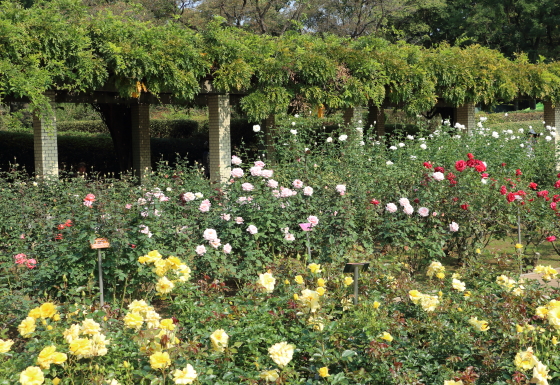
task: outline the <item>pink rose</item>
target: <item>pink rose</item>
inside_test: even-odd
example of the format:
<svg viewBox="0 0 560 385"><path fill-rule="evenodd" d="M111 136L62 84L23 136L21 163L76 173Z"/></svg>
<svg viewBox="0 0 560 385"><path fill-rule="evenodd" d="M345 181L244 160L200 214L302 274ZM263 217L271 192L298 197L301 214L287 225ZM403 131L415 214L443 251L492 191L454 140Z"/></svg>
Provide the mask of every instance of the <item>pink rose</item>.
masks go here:
<svg viewBox="0 0 560 385"><path fill-rule="evenodd" d="M209 243L213 248L217 249L221 244L221 240L217 238L216 239L209 241Z"/></svg>
<svg viewBox="0 0 560 385"><path fill-rule="evenodd" d="M242 160L238 157L234 155L232 155L232 158L231 163L234 165L240 165L242 162Z"/></svg>
<svg viewBox="0 0 560 385"><path fill-rule="evenodd" d="M131 209L132 207L132 205L130 204L126 204L125 207L125 209Z"/></svg>
<svg viewBox="0 0 560 385"><path fill-rule="evenodd" d="M311 223L312 226L316 226L319 222L319 219L315 216L309 216L307 219L308 222Z"/></svg>
<svg viewBox="0 0 560 385"><path fill-rule="evenodd" d="M255 161L254 164L254 166L258 167L263 168L265 167L265 163L262 161Z"/></svg>
<svg viewBox="0 0 560 385"><path fill-rule="evenodd" d="M253 225L249 225L247 229L245 230L247 231L251 234L253 235L257 233L258 233L258 231L257 227Z"/></svg>
<svg viewBox="0 0 560 385"><path fill-rule="evenodd" d="M427 217L429 214L429 209L425 207L420 207L418 210L418 214L423 217Z"/></svg>
<svg viewBox="0 0 560 385"><path fill-rule="evenodd" d="M303 191L305 196L312 196L313 192L313 188L309 186L306 186Z"/></svg>
<svg viewBox="0 0 560 385"><path fill-rule="evenodd" d="M83 206L84 205L87 207L92 207L92 201L86 200L84 200L83 202Z"/></svg>
<svg viewBox="0 0 560 385"><path fill-rule="evenodd" d="M453 222L449 225L449 230L452 232L457 232L459 229L459 225L457 223Z"/></svg>
<svg viewBox="0 0 560 385"><path fill-rule="evenodd" d="M338 185L336 186L336 190L340 195L344 195L346 191L346 186L344 185Z"/></svg>
<svg viewBox="0 0 560 385"><path fill-rule="evenodd" d="M291 189L287 188L283 188L282 190L281 188L280 196L283 197L289 197L293 195L293 191Z"/></svg>
<svg viewBox="0 0 560 385"><path fill-rule="evenodd" d="M278 182L272 179L271 179L267 182L267 186L271 188L277 188L278 186Z"/></svg>
<svg viewBox="0 0 560 385"><path fill-rule="evenodd" d="M262 167L255 166L250 168L250 172L252 176L261 176L262 171Z"/></svg>
<svg viewBox="0 0 560 385"><path fill-rule="evenodd" d="M273 175L273 170L262 170L261 172L261 176L265 178L271 178Z"/></svg>
<svg viewBox="0 0 560 385"><path fill-rule="evenodd" d="M243 191L252 191L254 188L254 186L250 183L243 183L242 186Z"/></svg>
<svg viewBox="0 0 560 385"><path fill-rule="evenodd" d="M545 239L549 242L554 242L556 239L556 237L554 236L550 236Z"/></svg>
<svg viewBox="0 0 560 385"><path fill-rule="evenodd" d="M21 253L14 256L15 262L17 264L24 264L27 260L26 254Z"/></svg>
<svg viewBox="0 0 560 385"><path fill-rule="evenodd" d="M412 206L411 205L407 205L403 207L403 211L408 215L409 215L413 214L414 210Z"/></svg>
<svg viewBox="0 0 560 385"><path fill-rule="evenodd" d="M222 214L221 217L222 220L229 221L231 219L231 215L229 214Z"/></svg>
<svg viewBox="0 0 560 385"><path fill-rule="evenodd" d="M404 207L410 205L410 203L409 199L403 197L399 199L399 204Z"/></svg>
<svg viewBox="0 0 560 385"><path fill-rule="evenodd" d="M293 241L295 240L295 236L294 235L290 233L286 233L284 237L285 240L289 241Z"/></svg>
<svg viewBox="0 0 560 385"><path fill-rule="evenodd" d="M244 174L243 170L240 168L233 168L231 171L231 176L235 178L239 178L243 176Z"/></svg>
<svg viewBox="0 0 560 385"><path fill-rule="evenodd" d="M224 253L229 254L230 254L232 250L232 246L228 243L226 243L223 247L223 249Z"/></svg>
<svg viewBox="0 0 560 385"><path fill-rule="evenodd" d="M35 268L37 263L35 259L28 259L27 258L26 263L27 268L31 269Z"/></svg>
<svg viewBox="0 0 560 385"><path fill-rule="evenodd" d="M207 251L204 245L198 245L195 250L198 255L204 255L206 252Z"/></svg>
<svg viewBox="0 0 560 385"><path fill-rule="evenodd" d="M391 213L393 213L397 211L397 206L393 203L388 203L386 206L386 210L390 212Z"/></svg>
<svg viewBox="0 0 560 385"><path fill-rule="evenodd" d="M244 223L244 219L241 217L236 217L235 220L236 224L242 224Z"/></svg>
<svg viewBox="0 0 560 385"><path fill-rule="evenodd" d="M432 175L433 178L437 181L441 181L445 179L445 177L443 173L441 172L434 172Z"/></svg>
<svg viewBox="0 0 560 385"><path fill-rule="evenodd" d="M303 182L301 180L297 179L292 182L293 187L298 189L303 187Z"/></svg>
<svg viewBox="0 0 560 385"><path fill-rule="evenodd" d="M217 239L218 238L216 230L208 228L208 229L205 230L203 234L203 238L208 241L212 241Z"/></svg>
<svg viewBox="0 0 560 385"><path fill-rule="evenodd" d="M90 193L91 194L87 194L84 199L86 201L91 201L91 202L95 201L95 195Z"/></svg>

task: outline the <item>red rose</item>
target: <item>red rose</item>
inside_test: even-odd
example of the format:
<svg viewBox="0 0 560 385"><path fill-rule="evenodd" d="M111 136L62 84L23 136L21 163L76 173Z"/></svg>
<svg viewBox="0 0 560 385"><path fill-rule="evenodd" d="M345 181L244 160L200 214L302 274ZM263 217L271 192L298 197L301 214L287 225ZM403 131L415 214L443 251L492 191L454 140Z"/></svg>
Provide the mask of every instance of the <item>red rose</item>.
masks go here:
<svg viewBox="0 0 560 385"><path fill-rule="evenodd" d="M479 164L475 166L475 168L478 172L482 172L486 171L486 166L483 164Z"/></svg>
<svg viewBox="0 0 560 385"><path fill-rule="evenodd" d="M453 179L454 180L450 180L450 186L456 185L457 184L457 180Z"/></svg>
<svg viewBox="0 0 560 385"><path fill-rule="evenodd" d="M517 194L513 193L509 193L506 198L509 203L510 203L516 200L515 196Z"/></svg>
<svg viewBox="0 0 560 385"><path fill-rule="evenodd" d="M547 190L544 190L537 192L537 196L540 197L547 197L547 196L549 192Z"/></svg>
<svg viewBox="0 0 560 385"><path fill-rule="evenodd" d="M379 205L380 202L378 200L374 199L373 198L370 202L370 204Z"/></svg>
<svg viewBox="0 0 560 385"><path fill-rule="evenodd" d="M560 195L554 195L553 197L553 201L556 202L560 201Z"/></svg>
<svg viewBox="0 0 560 385"><path fill-rule="evenodd" d="M552 242L556 240L556 237L554 236L550 236L545 239L549 242Z"/></svg>
<svg viewBox="0 0 560 385"><path fill-rule="evenodd" d="M472 153L468 153L467 156L470 160L474 159L474 155Z"/></svg>
<svg viewBox="0 0 560 385"><path fill-rule="evenodd" d="M67 227L71 227L73 224L72 220L68 219L65 223L65 224Z"/></svg>
<svg viewBox="0 0 560 385"><path fill-rule="evenodd" d="M467 204L462 204L460 207L464 210L468 210L469 205Z"/></svg>
<svg viewBox="0 0 560 385"><path fill-rule="evenodd" d="M455 163L455 167L457 171L461 172L465 170L467 166L467 164L464 160L460 160Z"/></svg>
<svg viewBox="0 0 560 385"><path fill-rule="evenodd" d="M559 180L555 183L554 187L556 188L560 188L560 180Z"/></svg>
<svg viewBox="0 0 560 385"><path fill-rule="evenodd" d="M418 198L415 198L413 201L418 204L420 201Z"/></svg>
<svg viewBox="0 0 560 385"><path fill-rule="evenodd" d="M67 226L64 224L60 224L57 226L58 230L62 230Z"/></svg>
<svg viewBox="0 0 560 385"><path fill-rule="evenodd" d="M478 161L473 159L469 159L467 162L467 167L468 167L472 168L476 166Z"/></svg>
<svg viewBox="0 0 560 385"><path fill-rule="evenodd" d="M500 191L501 195L505 195L507 194L507 190L505 186L502 185L500 189Z"/></svg>
<svg viewBox="0 0 560 385"><path fill-rule="evenodd" d="M517 169L516 172L517 177L518 176L522 175L522 173L520 169Z"/></svg>
<svg viewBox="0 0 560 385"><path fill-rule="evenodd" d="M556 210L557 204L556 202L551 202L550 204L550 208L554 210Z"/></svg>
<svg viewBox="0 0 560 385"><path fill-rule="evenodd" d="M443 173L445 172L443 167L439 166L434 169L435 172L439 172Z"/></svg>
<svg viewBox="0 0 560 385"><path fill-rule="evenodd" d="M537 186L538 185L534 182L531 182L528 187L531 189L536 190Z"/></svg>
<svg viewBox="0 0 560 385"><path fill-rule="evenodd" d="M63 238L62 234L57 234L55 238L55 240L62 240Z"/></svg>
<svg viewBox="0 0 560 385"><path fill-rule="evenodd" d="M423 164L425 168L430 169L432 168L432 164L429 162L424 162Z"/></svg>
<svg viewBox="0 0 560 385"><path fill-rule="evenodd" d="M501 163L501 166L504 167L506 166L506 163Z"/></svg>
<svg viewBox="0 0 560 385"><path fill-rule="evenodd" d="M489 176L489 174L487 173L482 173L481 176L483 178L488 178Z"/></svg>
<svg viewBox="0 0 560 385"><path fill-rule="evenodd" d="M449 172L446 176L446 179L451 180L455 179L456 177L453 173Z"/></svg>
<svg viewBox="0 0 560 385"><path fill-rule="evenodd" d="M451 199L455 202L456 202L460 199L458 197L454 197Z"/></svg>

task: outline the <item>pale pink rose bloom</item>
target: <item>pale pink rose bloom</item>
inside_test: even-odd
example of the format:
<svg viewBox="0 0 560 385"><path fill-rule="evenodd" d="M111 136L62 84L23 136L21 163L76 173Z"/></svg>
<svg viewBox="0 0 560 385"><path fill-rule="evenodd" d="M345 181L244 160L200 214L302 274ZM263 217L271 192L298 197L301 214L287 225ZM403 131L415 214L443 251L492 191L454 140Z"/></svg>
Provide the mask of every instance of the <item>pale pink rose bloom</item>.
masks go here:
<svg viewBox="0 0 560 385"><path fill-rule="evenodd" d="M237 200L238 203L243 204L247 204L248 202L248 198L243 196L244 197L239 197Z"/></svg>
<svg viewBox="0 0 560 385"><path fill-rule="evenodd" d="M202 201L199 207L199 210L202 212L207 212L210 210L211 204L209 200L207 199Z"/></svg>
<svg viewBox="0 0 560 385"><path fill-rule="evenodd" d="M439 172L434 172L432 175L433 178L437 181L441 181L445 179L445 177L443 173Z"/></svg>
<svg viewBox="0 0 560 385"><path fill-rule="evenodd" d="M242 162L242 160L238 157L234 155L232 155L231 164L236 165L240 165Z"/></svg>
<svg viewBox="0 0 560 385"><path fill-rule="evenodd" d="M147 203L146 199L142 198L139 198L137 202L139 206L140 205L145 205Z"/></svg>
<svg viewBox="0 0 560 385"><path fill-rule="evenodd" d="M254 188L254 186L250 183L243 183L242 186L243 191L252 191Z"/></svg>
<svg viewBox="0 0 560 385"><path fill-rule="evenodd" d="M255 161L254 164L254 166L258 167L263 168L265 167L265 163L262 161Z"/></svg>
<svg viewBox="0 0 560 385"><path fill-rule="evenodd" d="M228 243L226 243L223 247L223 249L224 253L228 254L231 253L232 249L231 245Z"/></svg>
<svg viewBox="0 0 560 385"><path fill-rule="evenodd" d="M186 202L195 200L196 198L195 194L191 192L188 192L181 195L181 199Z"/></svg>
<svg viewBox="0 0 560 385"><path fill-rule="evenodd" d="M161 211L156 209L154 211L154 215L159 217L160 215L161 217Z"/></svg>
<svg viewBox="0 0 560 385"><path fill-rule="evenodd" d="M198 255L204 255L206 252L207 251L204 245L198 245L195 250Z"/></svg>
<svg viewBox="0 0 560 385"><path fill-rule="evenodd" d="M309 216L307 219L308 222L311 223L312 226L316 226L319 222L319 219L315 216Z"/></svg>
<svg viewBox="0 0 560 385"><path fill-rule="evenodd" d="M403 211L408 215L411 215L414 211L413 207L411 205L407 205L403 207Z"/></svg>
<svg viewBox="0 0 560 385"><path fill-rule="evenodd" d="M291 189L287 188L281 188L280 196L283 197L289 197L293 195L293 191Z"/></svg>
<svg viewBox="0 0 560 385"><path fill-rule="evenodd" d="M280 196L280 191L278 190L274 190L273 189L272 194L275 198L279 198Z"/></svg>
<svg viewBox="0 0 560 385"><path fill-rule="evenodd" d="M277 188L278 186L278 182L272 179L270 179L269 181L268 179L267 185L268 187L273 188Z"/></svg>
<svg viewBox="0 0 560 385"><path fill-rule="evenodd" d="M423 217L427 217L429 214L429 209L425 207L420 207L418 210L418 214Z"/></svg>
<svg viewBox="0 0 560 385"><path fill-rule="evenodd" d="M262 170L261 172L261 176L265 178L271 178L273 175L273 170Z"/></svg>
<svg viewBox="0 0 560 385"><path fill-rule="evenodd" d="M304 191L304 195L308 196L312 196L313 194L313 188L309 186L306 186L303 191Z"/></svg>
<svg viewBox="0 0 560 385"><path fill-rule="evenodd" d="M216 230L208 228L208 229L205 230L203 234L203 238L208 241L212 241L217 239L218 238Z"/></svg>
<svg viewBox="0 0 560 385"><path fill-rule="evenodd" d="M244 223L244 219L241 217L236 217L235 220L236 224L242 224Z"/></svg>
<svg viewBox="0 0 560 385"><path fill-rule="evenodd" d="M213 248L218 249L221 244L221 240L217 238L217 239L210 241L209 242L209 243Z"/></svg>
<svg viewBox="0 0 560 385"><path fill-rule="evenodd" d="M141 214L142 217L147 217L149 215L148 211L142 211Z"/></svg>
<svg viewBox="0 0 560 385"><path fill-rule="evenodd" d="M403 197L399 199L399 204L404 207L405 206L410 205L410 203L408 199Z"/></svg>
<svg viewBox="0 0 560 385"><path fill-rule="evenodd" d="M91 207L92 205L92 201L86 200L84 202L83 200L83 205L85 205L87 207Z"/></svg>
<svg viewBox="0 0 560 385"><path fill-rule="evenodd" d="M131 209L132 207L132 205L130 204L126 204L125 207L127 209Z"/></svg>
<svg viewBox="0 0 560 385"><path fill-rule="evenodd" d="M231 215L229 214L222 214L221 217L222 220L229 221L231 219Z"/></svg>
<svg viewBox="0 0 560 385"><path fill-rule="evenodd" d="M288 234L289 232L289 227L284 227L286 228L281 229L284 234Z"/></svg>
<svg viewBox="0 0 560 385"><path fill-rule="evenodd" d="M391 213L393 213L397 211L397 206L393 203L388 203L386 206L386 210L390 212Z"/></svg>
<svg viewBox="0 0 560 385"><path fill-rule="evenodd" d="M243 170L240 168L233 168L231 171L231 176L235 178L239 178L243 176L244 174Z"/></svg>
<svg viewBox="0 0 560 385"><path fill-rule="evenodd" d="M159 199L161 202L168 201L169 201L169 197L166 196L162 194L162 197L161 195Z"/></svg>
<svg viewBox="0 0 560 385"><path fill-rule="evenodd" d="M304 185L302 181L298 179L297 179L293 181L292 184L294 187L295 188L299 189L303 187L303 185Z"/></svg>
<svg viewBox="0 0 560 385"><path fill-rule="evenodd" d="M287 235L286 233L284 237L285 239L285 240L289 241L293 241L295 240L295 236L293 234L289 233L287 233Z"/></svg>
<svg viewBox="0 0 560 385"><path fill-rule="evenodd" d="M438 215L438 213L437 212L433 212L432 215L433 217L434 215L434 217Z"/></svg>
<svg viewBox="0 0 560 385"><path fill-rule="evenodd" d="M336 186L336 190L339 194L340 192L340 195L344 195L346 191L346 186L344 185L338 185Z"/></svg>
<svg viewBox="0 0 560 385"><path fill-rule="evenodd" d="M257 227L253 225L249 225L247 229L245 230L247 231L251 234L253 235L257 233L258 233L258 231Z"/></svg>
<svg viewBox="0 0 560 385"><path fill-rule="evenodd" d="M30 269L32 269L36 267L37 261L34 259L27 259L26 262L26 266Z"/></svg>
<svg viewBox="0 0 560 385"><path fill-rule="evenodd" d="M457 223L453 222L449 225L449 230L452 232L457 232L459 229L459 225Z"/></svg>
<svg viewBox="0 0 560 385"><path fill-rule="evenodd" d="M23 232L20 236L20 239L25 239L25 235Z"/></svg>
<svg viewBox="0 0 560 385"><path fill-rule="evenodd" d="M285 209L287 206L283 203L281 203L280 207L283 209Z"/></svg>
<svg viewBox="0 0 560 385"><path fill-rule="evenodd" d="M21 253L14 256L15 262L17 264L23 264L27 261L26 254Z"/></svg>
<svg viewBox="0 0 560 385"><path fill-rule="evenodd" d="M293 196L297 195L297 191L293 190L292 192L292 196Z"/></svg>
<svg viewBox="0 0 560 385"><path fill-rule="evenodd" d="M312 225L311 223L300 223L299 225L302 230L305 231L311 231L313 226Z"/></svg>
<svg viewBox="0 0 560 385"><path fill-rule="evenodd" d="M250 172L252 176L261 176L262 170L262 168L257 166L250 168Z"/></svg>

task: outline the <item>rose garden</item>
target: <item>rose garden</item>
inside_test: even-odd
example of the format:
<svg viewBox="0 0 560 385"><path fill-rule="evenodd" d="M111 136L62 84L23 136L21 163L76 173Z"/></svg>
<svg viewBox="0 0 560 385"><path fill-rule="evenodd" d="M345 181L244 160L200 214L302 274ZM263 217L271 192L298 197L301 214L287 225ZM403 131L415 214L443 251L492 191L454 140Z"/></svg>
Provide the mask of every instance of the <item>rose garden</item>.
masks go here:
<svg viewBox="0 0 560 385"><path fill-rule="evenodd" d="M395 54L391 46L362 40L347 48L341 40L255 42L255 35L232 40L232 32L216 25L203 36L172 26L155 27L109 17L90 32L104 37L82 44L105 60L105 68L60 43L62 59L38 58L25 77L3 65L19 55L0 53L1 96L26 97L40 113L53 113L43 96L51 85L76 94L113 80L121 93L157 92L193 98L207 71L218 89L248 89L240 107L256 122L276 114L273 133L254 123L251 134L255 140L231 149L225 180L210 181L201 164L180 156L174 163L163 161L143 175L124 171L117 177L93 174L83 177L31 175L14 163L0 177L0 384L46 385L93 384L314 384L539 385L560 383L560 297L556 268L560 251L560 184L556 127L539 122L539 126L516 122L496 126L504 114L478 115L472 128L441 119L430 123L414 113L435 105L440 95L456 107L465 103L492 103L521 94L555 103L560 91L558 64L530 64L523 58L513 62L482 48L420 50L403 44ZM382 134L366 114L343 123L335 109L392 99L409 102L401 107L415 123L414 130L398 129ZM130 34L153 34L169 44L163 48L155 44L137 55L153 67L132 67L133 49L114 46L112 31L117 24ZM0 32L24 17L21 9L3 3ZM477 77L468 79L451 62L476 56ZM51 16L55 32L58 18L38 6L27 22L32 26ZM294 65L290 51L299 44L308 46L310 54ZM52 2L77 20L81 12L73 2ZM160 53L186 65L163 67L154 58ZM331 64L329 44L348 57ZM173 49L175 39L190 43L191 52ZM69 35L85 37L77 21ZM102 249L91 248L100 237L109 243ZM362 264L358 274L344 267L349 263ZM333 107L319 118L316 105ZM293 76L279 77L288 63ZM80 70L66 72L65 59ZM540 279L523 278L525 273L536 273ZM340 74L343 60L349 74ZM303 100L292 112L293 100Z"/></svg>

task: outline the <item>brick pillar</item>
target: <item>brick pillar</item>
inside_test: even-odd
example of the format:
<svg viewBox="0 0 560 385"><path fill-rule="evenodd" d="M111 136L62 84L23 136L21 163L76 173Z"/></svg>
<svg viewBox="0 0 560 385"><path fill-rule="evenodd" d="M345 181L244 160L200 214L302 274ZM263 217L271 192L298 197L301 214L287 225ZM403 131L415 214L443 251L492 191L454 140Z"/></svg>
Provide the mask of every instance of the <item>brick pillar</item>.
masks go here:
<svg viewBox="0 0 560 385"><path fill-rule="evenodd" d="M150 133L149 104L133 104L131 107L132 141L133 171L135 176L139 178L140 182L151 172L151 158Z"/></svg>
<svg viewBox="0 0 560 385"><path fill-rule="evenodd" d="M229 180L231 171L231 149L230 126L230 116L231 112L229 102L229 95L210 95L208 98L209 124L209 152L210 174L210 181L213 183L225 183Z"/></svg>
<svg viewBox="0 0 560 385"><path fill-rule="evenodd" d="M551 102L543 101L544 109L544 117L545 125L557 128L557 130L551 132L555 132L554 140L555 138L556 160L556 170L560 172L560 160L558 157L558 148L560 144L560 107L554 106Z"/></svg>
<svg viewBox="0 0 560 385"><path fill-rule="evenodd" d="M276 132L275 115L271 113L264 121L265 145L267 156L270 160L274 160L275 147L276 139L275 141Z"/></svg>
<svg viewBox="0 0 560 385"><path fill-rule="evenodd" d="M35 173L37 177L48 178L58 178L58 159L57 136L55 108L56 108L54 100L55 95L54 91L48 91L44 94L50 99L51 110L51 114L43 113L38 117L35 113L33 117L34 145Z"/></svg>
<svg viewBox="0 0 560 385"><path fill-rule="evenodd" d="M475 107L474 103L468 103L461 106L454 108L454 113L455 123L458 123L464 125L467 132L475 128Z"/></svg>

